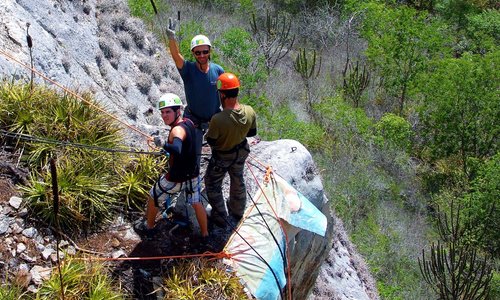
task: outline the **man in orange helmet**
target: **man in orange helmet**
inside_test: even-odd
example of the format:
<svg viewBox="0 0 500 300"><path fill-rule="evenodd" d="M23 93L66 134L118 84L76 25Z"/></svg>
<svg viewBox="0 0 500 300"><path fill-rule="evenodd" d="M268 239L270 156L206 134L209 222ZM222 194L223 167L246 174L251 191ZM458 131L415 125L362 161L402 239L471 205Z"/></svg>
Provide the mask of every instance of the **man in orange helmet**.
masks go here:
<svg viewBox="0 0 500 300"><path fill-rule="evenodd" d="M250 152L246 137L255 136L257 132L256 125L256 114L251 106L239 103L238 98L240 83L237 77L231 73L223 73L218 78L217 85L223 110L212 117L206 137L212 151L212 156L208 165L205 177L205 184L209 203L212 207L211 220L220 227L225 227L228 214L222 192L222 182L227 172L230 177L230 197L227 203L228 210L236 219L240 219L243 215L246 203L246 189L243 174L244 164Z"/></svg>

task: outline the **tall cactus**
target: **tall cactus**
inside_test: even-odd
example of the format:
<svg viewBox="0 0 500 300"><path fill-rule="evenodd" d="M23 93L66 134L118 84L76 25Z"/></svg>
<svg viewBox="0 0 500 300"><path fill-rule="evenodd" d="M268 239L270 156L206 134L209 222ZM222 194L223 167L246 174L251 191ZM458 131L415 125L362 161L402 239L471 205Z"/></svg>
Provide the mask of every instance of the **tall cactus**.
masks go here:
<svg viewBox="0 0 500 300"><path fill-rule="evenodd" d="M293 46L295 39L295 35L291 34L291 19L283 15L281 17L277 14L273 16L267 11L264 20L258 18L253 13L250 22L251 29L254 37L259 46L259 48L265 59L265 64L268 75L276 65L279 60L286 56Z"/></svg>
<svg viewBox="0 0 500 300"><path fill-rule="evenodd" d="M311 80L317 78L319 74L321 67L321 56L319 56L319 60L317 62L317 54L316 50L313 50L312 53L308 53L305 48L300 48L294 63L294 69L298 72L302 79L304 83L306 91L306 98L308 105L308 111L312 113L313 112L312 107L311 82Z"/></svg>
<svg viewBox="0 0 500 300"><path fill-rule="evenodd" d="M478 255L478 251L469 243L463 241L465 232L467 231L467 224L464 225L460 217L460 206L455 209L452 201L450 217L446 214L443 214L438 211L438 232L442 241L432 245L428 256L422 250L422 259L419 259L419 267L424 279L438 295L440 299L472 299L487 299L489 292L489 288L492 277L492 270L486 258L482 258Z"/></svg>
<svg viewBox="0 0 500 300"><path fill-rule="evenodd" d="M352 101L354 107L359 107L361 98L363 91L369 86L370 75L366 68L366 67L363 63L362 70L359 66L359 61L356 61L355 67L350 61L342 73L343 77L343 88L345 96L348 100Z"/></svg>

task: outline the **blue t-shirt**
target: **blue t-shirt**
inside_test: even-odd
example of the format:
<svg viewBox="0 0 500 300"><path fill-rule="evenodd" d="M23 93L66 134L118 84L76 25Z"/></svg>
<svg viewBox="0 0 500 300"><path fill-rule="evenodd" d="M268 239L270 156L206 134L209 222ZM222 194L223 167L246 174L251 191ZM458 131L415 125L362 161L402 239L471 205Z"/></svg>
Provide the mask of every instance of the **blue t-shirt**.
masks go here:
<svg viewBox="0 0 500 300"><path fill-rule="evenodd" d="M195 62L185 60L183 68L178 70L183 80L187 104L185 115L191 118L195 123L202 122L208 122L214 114L220 111L220 102L217 89L217 80L220 74L225 73L222 67L214 63L209 62L209 69L208 73L201 72L197 67Z"/></svg>

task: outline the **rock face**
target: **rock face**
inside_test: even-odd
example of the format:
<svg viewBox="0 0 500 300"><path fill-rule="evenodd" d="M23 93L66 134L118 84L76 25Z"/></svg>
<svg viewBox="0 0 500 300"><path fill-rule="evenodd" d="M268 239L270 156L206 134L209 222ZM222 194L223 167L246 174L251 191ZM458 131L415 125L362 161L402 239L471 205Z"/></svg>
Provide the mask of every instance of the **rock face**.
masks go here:
<svg viewBox="0 0 500 300"><path fill-rule="evenodd" d="M154 103L161 93L172 92L184 97L182 82L169 55L152 34L147 32L144 23L129 17L126 0L89 0L83 1L33 0L0 1L0 73L6 80L23 78L29 80L31 71L20 64L30 65L30 51L26 39L27 29L33 41L32 54L34 68L47 77L72 90L91 91L99 101L122 120L150 134L162 123L158 115L153 113ZM327 236L323 238L306 231L300 231L290 243L293 299L377 299L377 295L371 278L347 238L339 222L334 222L328 200L324 195L321 179L310 154L300 143L290 140L279 141L254 143L249 161L250 167L259 177L263 174L264 166L271 165L274 171L289 182L323 212L328 218ZM12 199L11 208L0 206L0 243L5 243L5 236L13 231L28 232L30 228L23 228L20 220L15 221L11 209L16 210L18 199ZM144 138L132 132L128 132L130 144L137 147L146 143ZM249 191L253 195L257 189L253 175L247 170L247 182ZM23 253L23 245L10 240L13 251ZM52 248L40 249L40 255L48 259L52 254ZM35 278L44 278L35 270L30 275ZM35 74L35 82L43 82L41 75Z"/></svg>

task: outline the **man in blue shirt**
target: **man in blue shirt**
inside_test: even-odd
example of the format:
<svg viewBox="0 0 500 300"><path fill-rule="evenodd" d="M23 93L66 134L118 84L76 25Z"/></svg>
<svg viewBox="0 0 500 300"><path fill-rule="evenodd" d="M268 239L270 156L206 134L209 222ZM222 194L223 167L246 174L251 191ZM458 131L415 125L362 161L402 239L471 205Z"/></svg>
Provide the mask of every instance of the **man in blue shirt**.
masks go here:
<svg viewBox="0 0 500 300"><path fill-rule="evenodd" d="M213 115L220 111L220 101L216 85L218 77L225 72L220 65L210 62L211 42L205 35L196 35L191 41L191 51L195 58L194 62L186 60L180 53L178 44L175 37L175 32L172 25L166 30L169 40L169 46L170 52L183 81L187 104L184 113L184 117L191 119L197 128L196 133L196 145L199 156L197 157L198 165L200 164L201 151L203 136L208 127L208 123Z"/></svg>

